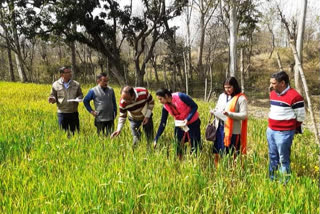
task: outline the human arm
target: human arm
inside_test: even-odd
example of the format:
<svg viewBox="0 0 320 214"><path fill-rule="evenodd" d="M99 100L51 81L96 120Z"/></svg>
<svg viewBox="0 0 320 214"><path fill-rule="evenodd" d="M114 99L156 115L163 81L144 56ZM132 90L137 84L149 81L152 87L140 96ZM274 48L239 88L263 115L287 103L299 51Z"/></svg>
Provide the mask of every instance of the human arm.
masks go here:
<svg viewBox="0 0 320 214"><path fill-rule="evenodd" d="M244 120L246 119L248 115L247 109L248 103L247 105L247 100L244 96L240 96L238 99L237 103L239 106L239 111L237 112L229 112L225 111L224 114L234 120Z"/></svg>
<svg viewBox="0 0 320 214"><path fill-rule="evenodd" d="M296 117L296 133L302 133L302 129L301 127L303 120L304 122L305 116L305 110L304 101L302 96L297 96L297 98L295 98L292 105L291 106L293 110Z"/></svg>
<svg viewBox="0 0 320 214"><path fill-rule="evenodd" d="M147 110L145 116L146 118L150 118L151 115L154 107L154 100L151 94L147 91Z"/></svg>
<svg viewBox="0 0 320 214"><path fill-rule="evenodd" d="M158 128L156 136L154 140L155 144L157 142L159 138L162 134L166 126L168 116L168 112L163 106L162 111L161 120Z"/></svg>
<svg viewBox="0 0 320 214"><path fill-rule="evenodd" d="M187 105L191 108L190 112L187 117L188 118L184 118L188 121L190 121L192 117L193 117L196 112L198 108L197 104L187 95L183 93L179 93L179 98Z"/></svg>
<svg viewBox="0 0 320 214"><path fill-rule="evenodd" d="M118 122L117 131L119 131L120 132L124 125L127 117L127 109L126 109L124 100L121 99L120 101L119 108L119 115Z"/></svg>
<svg viewBox="0 0 320 214"><path fill-rule="evenodd" d="M96 111L93 110L90 104L90 101L94 99L95 99L95 95L93 90L91 88L88 93L83 100L84 105L88 112L94 115L95 117L96 115Z"/></svg>
<svg viewBox="0 0 320 214"><path fill-rule="evenodd" d="M53 86L52 86L50 94L48 98L48 102L54 104L56 102L57 98L57 92L54 88Z"/></svg>
<svg viewBox="0 0 320 214"><path fill-rule="evenodd" d="M117 130L116 131L112 133L110 137L112 138L117 137L120 133L125 123L127 116L127 109L123 106L123 102L124 102L121 98L119 106L119 114Z"/></svg>
<svg viewBox="0 0 320 214"><path fill-rule="evenodd" d="M113 88L112 90L112 98L113 108L114 114L114 118L116 118L117 114L117 107L115 95Z"/></svg>
<svg viewBox="0 0 320 214"><path fill-rule="evenodd" d="M76 98L78 99L82 99L83 98L83 94L82 91L80 84L79 85L77 91Z"/></svg>

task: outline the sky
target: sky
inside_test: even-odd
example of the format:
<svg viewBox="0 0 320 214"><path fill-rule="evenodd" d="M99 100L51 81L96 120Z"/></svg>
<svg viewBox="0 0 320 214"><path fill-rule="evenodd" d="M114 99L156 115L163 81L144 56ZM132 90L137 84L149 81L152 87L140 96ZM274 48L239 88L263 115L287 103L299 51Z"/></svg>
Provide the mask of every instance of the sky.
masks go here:
<svg viewBox="0 0 320 214"><path fill-rule="evenodd" d="M301 7L303 0L271 0L280 3L280 8L282 9L285 16L289 20L292 16L296 16L300 14ZM307 19L307 23L314 22L315 20L315 16L320 16L320 0L308 0ZM170 23L179 27L177 34L180 36L184 37L186 33L186 24L185 19L186 19L185 15L181 15L183 16L178 17ZM195 37L197 36L197 32L199 31L197 21L198 14L195 8L193 11L193 23L191 26L192 35ZM133 0L133 14L143 14L141 8L143 8L141 0ZM124 6L129 4L131 0L120 0L120 5ZM265 6L271 3L265 3L260 6L260 11L264 11ZM174 0L167 0L167 5L168 5ZM320 22L318 22L318 28L320 32ZM266 2L265 0L261 1Z"/></svg>

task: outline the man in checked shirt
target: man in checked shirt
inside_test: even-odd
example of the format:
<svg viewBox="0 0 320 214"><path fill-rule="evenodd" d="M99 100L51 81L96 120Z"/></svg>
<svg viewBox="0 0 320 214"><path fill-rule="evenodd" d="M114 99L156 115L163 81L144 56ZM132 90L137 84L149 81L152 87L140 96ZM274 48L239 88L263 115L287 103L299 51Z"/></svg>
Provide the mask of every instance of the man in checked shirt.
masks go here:
<svg viewBox="0 0 320 214"><path fill-rule="evenodd" d="M140 126L142 125L144 131L147 139L148 143L152 142L154 135L153 127L152 112L154 105L154 101L152 96L147 89L141 87L137 87L125 86L121 91L121 96L119 106L119 112L120 112L117 129L116 131L112 133L111 138L117 137L120 133L125 123L127 117L127 113L129 114L129 118L131 131L133 136L133 145L136 145L139 140L140 140L141 136Z"/></svg>

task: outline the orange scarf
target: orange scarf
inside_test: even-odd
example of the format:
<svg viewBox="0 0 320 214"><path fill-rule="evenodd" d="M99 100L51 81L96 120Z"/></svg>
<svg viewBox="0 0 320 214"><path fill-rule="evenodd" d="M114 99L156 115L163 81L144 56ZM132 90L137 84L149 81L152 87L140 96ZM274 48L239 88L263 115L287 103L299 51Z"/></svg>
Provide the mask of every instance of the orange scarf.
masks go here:
<svg viewBox="0 0 320 214"><path fill-rule="evenodd" d="M227 119L225 123L224 132L225 135L224 140L224 144L226 147L230 146L231 142L232 133L233 129L233 119L232 119L229 117L227 117ZM248 119L246 117L246 119L242 121L241 130L241 137L240 139L241 145L240 149L242 154L246 154L247 136L247 123ZM237 102L239 97L243 95L246 99L247 99L243 93L239 93L238 95L234 96L230 102L231 102L228 109L226 109L226 111L233 112L235 112Z"/></svg>

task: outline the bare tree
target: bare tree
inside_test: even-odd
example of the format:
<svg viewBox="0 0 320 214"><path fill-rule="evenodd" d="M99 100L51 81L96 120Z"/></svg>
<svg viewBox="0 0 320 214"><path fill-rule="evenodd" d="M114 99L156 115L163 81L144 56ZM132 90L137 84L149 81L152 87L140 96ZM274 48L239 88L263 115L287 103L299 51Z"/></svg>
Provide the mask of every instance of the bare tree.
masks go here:
<svg viewBox="0 0 320 214"><path fill-rule="evenodd" d="M7 42L6 44L11 46L8 48L14 52L16 61L17 69L19 76L21 82L27 82L28 80L25 70L24 64L25 64L21 47L20 40L17 23L17 12L15 9L15 4L14 0L8 0L6 1L7 5L7 8L2 7L2 3L0 6L0 24L4 32L0 32L0 36L4 38Z"/></svg>
<svg viewBox="0 0 320 214"><path fill-rule="evenodd" d="M209 22L215 11L218 5L218 2L215 0L199 0L195 1L195 3L197 5L200 15L200 27L199 25L200 31L200 40L198 50L198 60L197 64L198 68L201 72L202 68L203 62L203 51L204 47L206 30Z"/></svg>
<svg viewBox="0 0 320 214"><path fill-rule="evenodd" d="M297 36L296 45L297 53L301 63L301 66L303 66L303 44L305 27L305 23L307 6L307 0L301 0L302 4L301 12L298 25L298 29ZM297 65L295 65L295 76L294 74L295 85L296 89L301 93L302 91L300 82L299 69Z"/></svg>
<svg viewBox="0 0 320 214"><path fill-rule="evenodd" d="M314 127L314 132L317 143L320 145L319 136L315 118L314 115L311 99L310 99L308 86L306 80L302 66L301 61L298 55L296 47L294 38L295 38L294 34L290 31L289 25L285 18L284 17L281 10L280 10L278 6L278 10L281 21L285 27L285 28L290 39L289 43L293 53L295 61L295 63L298 67L300 76L303 84L305 94L307 99L308 105L308 109L310 113L312 122Z"/></svg>
<svg viewBox="0 0 320 214"><path fill-rule="evenodd" d="M229 17L230 17L229 31L230 53L230 57L229 72L230 76L235 76L235 75L237 68L237 30L238 22L237 17L236 2L235 0L231 0L230 3Z"/></svg>

